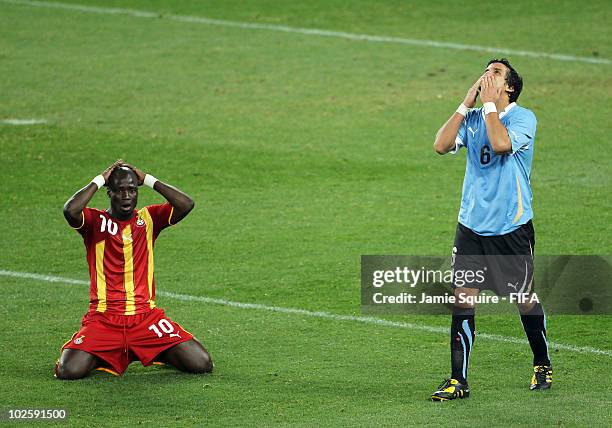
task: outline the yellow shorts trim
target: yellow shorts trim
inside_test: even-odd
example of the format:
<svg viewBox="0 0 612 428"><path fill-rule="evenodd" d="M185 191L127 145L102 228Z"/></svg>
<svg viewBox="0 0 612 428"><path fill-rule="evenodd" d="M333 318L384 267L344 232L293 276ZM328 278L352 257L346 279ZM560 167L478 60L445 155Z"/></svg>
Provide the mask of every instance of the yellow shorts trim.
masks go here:
<svg viewBox="0 0 612 428"><path fill-rule="evenodd" d="M106 372L118 377L121 377L121 375L117 372L111 369L104 367L98 367L94 369L94 370Z"/></svg>

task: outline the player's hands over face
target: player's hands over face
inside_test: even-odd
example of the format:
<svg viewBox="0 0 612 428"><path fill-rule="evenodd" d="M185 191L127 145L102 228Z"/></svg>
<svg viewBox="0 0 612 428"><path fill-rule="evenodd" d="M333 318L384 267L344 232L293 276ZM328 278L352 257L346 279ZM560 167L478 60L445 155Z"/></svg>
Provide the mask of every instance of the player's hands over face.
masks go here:
<svg viewBox="0 0 612 428"><path fill-rule="evenodd" d="M503 81L500 86L500 79L496 80L493 76L489 75L485 75L482 79L480 94L480 97L483 104L487 102L491 102L496 103L501 96L503 90L504 88Z"/></svg>
<svg viewBox="0 0 612 428"><path fill-rule="evenodd" d="M482 80L485 75L483 74L482 76L478 78L474 84L469 89L463 102L464 105L469 108L473 108L475 105L481 83Z"/></svg>
<svg viewBox="0 0 612 428"><path fill-rule="evenodd" d="M138 184L139 186L143 185L145 176L145 173L132 165L125 162L124 161L122 165L127 167L134 171L134 172L137 176L138 180Z"/></svg>
<svg viewBox="0 0 612 428"><path fill-rule="evenodd" d="M105 181L105 183L108 183L109 176L116 167L120 166L124 163L122 159L119 159L116 161L102 172L101 174L103 177Z"/></svg>

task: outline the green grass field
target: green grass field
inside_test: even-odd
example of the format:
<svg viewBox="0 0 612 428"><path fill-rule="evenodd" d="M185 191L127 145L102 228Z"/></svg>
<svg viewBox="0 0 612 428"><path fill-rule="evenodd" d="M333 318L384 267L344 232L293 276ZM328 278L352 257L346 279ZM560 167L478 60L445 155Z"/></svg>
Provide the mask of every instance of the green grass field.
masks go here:
<svg viewBox="0 0 612 428"><path fill-rule="evenodd" d="M433 136L495 53L411 44L367 41L173 19L175 15L485 46L573 56L567 61L541 56L507 55L526 81L519 103L535 111L539 121L532 178L538 254L610 254L612 249L612 166L609 146L612 85L611 7L608 2L517 2L501 7L492 3L316 0L311 2L223 1L66 0L59 8L0 0L0 139L2 162L0 313L1 322L0 404L1 408L67 408L73 425L246 426L294 425L357 426L392 425L510 426L515 425L608 426L612 424L611 317L549 316L548 325L555 371L554 389L540 394L527 391L531 367L529 346L511 341L524 336L518 317L482 316L476 319L478 331L511 339L477 338L471 360L471 399L448 403L431 403L427 397L448 373L448 336L441 332L314 316L313 311L360 317L359 261L362 254L449 255L455 231L466 152L456 157L433 154ZM191 301L160 294L158 305L203 341L216 363L211 376L194 376L134 363L121 379L99 372L82 381L60 382L51 377L59 347L77 330L88 301L87 286L10 276L11 271L85 280L88 275L81 238L66 225L61 210L65 200L117 158L122 158L189 193L197 207L184 222L162 234L155 249L158 290L197 298ZM387 317L420 326L448 327L449 316ZM198 297L312 311L291 313L205 302ZM106 12L113 7L160 13L156 19ZM45 124L17 126L1 122L7 119L45 119ZM139 206L160 201L160 196L143 187ZM102 208L109 204L103 191L90 204ZM103 9L76 10L67 4L97 6ZM579 58L604 60L592 64Z"/></svg>

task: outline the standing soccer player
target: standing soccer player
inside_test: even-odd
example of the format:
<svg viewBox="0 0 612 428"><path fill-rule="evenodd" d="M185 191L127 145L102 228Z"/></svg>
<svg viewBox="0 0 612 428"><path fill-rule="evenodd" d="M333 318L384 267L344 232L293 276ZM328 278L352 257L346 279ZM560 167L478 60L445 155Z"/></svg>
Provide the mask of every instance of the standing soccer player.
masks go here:
<svg viewBox="0 0 612 428"><path fill-rule="evenodd" d="M439 154L456 153L461 146L467 149L467 160L460 209L453 250L453 270L482 269L484 260L489 260L498 276L484 285L499 293L517 292L533 295L533 256L535 237L532 221L532 197L530 179L537 120L533 112L515 104L522 90L522 79L507 59L492 59L488 64L484 73L468 91L464 101L437 133L433 149ZM451 376L430 396L435 402L468 397L470 392L467 381L469 358L475 337L474 306L466 302L454 304L450 334ZM521 320L534 356L533 361L534 368L530 389L548 389L552 382L552 369L548 354L545 317L541 303L530 300L519 305ZM473 282L460 287L453 284L457 301L464 300L459 296L476 296L484 286ZM484 107L474 109L479 94Z"/></svg>
<svg viewBox="0 0 612 428"><path fill-rule="evenodd" d="M155 306L154 243L162 230L179 222L193 209L194 203L185 193L121 161L117 161L71 197L64 206L64 215L68 223L83 237L90 277L90 309L83 318L81 328L62 348L61 356L55 366L55 376L60 379L77 379L87 376L94 368L118 375L123 374L131 362L139 359L145 367L155 362L168 364L182 371L194 373L211 372L213 367L209 354L191 334L165 315L163 310ZM168 202L136 209L139 186L145 184L166 198ZM106 210L85 207L101 186L106 186L111 206Z"/></svg>

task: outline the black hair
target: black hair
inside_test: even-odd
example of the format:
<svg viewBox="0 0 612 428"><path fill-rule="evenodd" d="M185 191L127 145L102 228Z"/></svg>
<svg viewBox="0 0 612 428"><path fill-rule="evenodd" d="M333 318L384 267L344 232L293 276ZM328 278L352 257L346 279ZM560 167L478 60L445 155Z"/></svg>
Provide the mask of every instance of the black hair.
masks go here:
<svg viewBox="0 0 612 428"><path fill-rule="evenodd" d="M508 72L506 74L505 78L507 85L515 90L512 92L507 92L509 96L509 101L510 103L514 102L518 99L523 87L523 82L522 78L515 69L514 69L506 58L501 58L499 59L492 59L488 62L487 66L493 63L500 63L504 65L508 68Z"/></svg>
<svg viewBox="0 0 612 428"><path fill-rule="evenodd" d="M115 190L114 185L118 179L122 177L127 175L132 174L136 183L138 183L138 179L136 173L131 169L122 165L121 167L116 167L111 173L108 179L108 185L109 189Z"/></svg>

